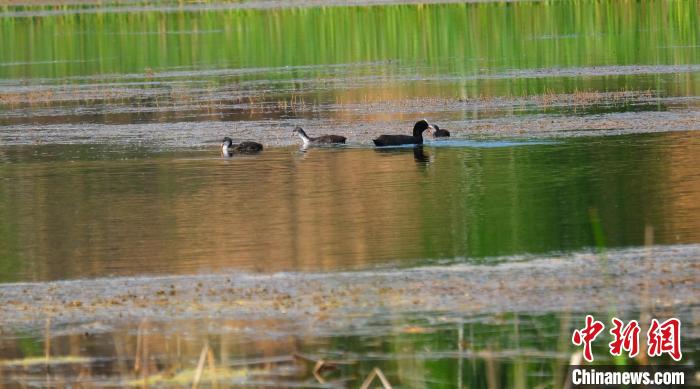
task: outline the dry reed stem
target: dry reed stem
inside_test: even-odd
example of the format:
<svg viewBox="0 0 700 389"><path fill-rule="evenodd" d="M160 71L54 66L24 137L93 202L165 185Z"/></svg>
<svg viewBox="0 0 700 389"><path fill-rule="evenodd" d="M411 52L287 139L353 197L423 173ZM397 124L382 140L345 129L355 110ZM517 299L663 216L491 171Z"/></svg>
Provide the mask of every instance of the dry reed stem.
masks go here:
<svg viewBox="0 0 700 389"><path fill-rule="evenodd" d="M645 272L644 282L642 284L643 286L640 295L641 300L640 305L640 315L639 319L640 327L640 331L645 334L648 329L648 324L651 319L651 313L653 310L653 304L649 292L651 281L647 272ZM648 269L654 265L652 254L654 231L652 226L647 224L645 227L645 238L644 242L645 250L645 255L644 266ZM649 363L647 356L647 346L646 342L640 342L639 352L637 356L637 360L641 365L645 365Z"/></svg>
<svg viewBox="0 0 700 389"><path fill-rule="evenodd" d="M216 367L214 355L211 348L207 347L208 348L207 355L207 361L210 372L213 378L212 383L212 387L217 388L218 388L218 379L216 373Z"/></svg>
<svg viewBox="0 0 700 389"><path fill-rule="evenodd" d="M142 337L143 323L141 323L138 328L137 331L136 347L134 365L134 372L138 372L140 370L141 366L141 360L140 356L142 345Z"/></svg>
<svg viewBox="0 0 700 389"><path fill-rule="evenodd" d="M49 316L46 320L45 329L45 339L44 348L46 368L46 386L51 388L52 384L51 381L50 366L49 362L50 362L51 337L50 330L50 324L51 320Z"/></svg>
<svg viewBox="0 0 700 389"><path fill-rule="evenodd" d="M567 377L566 381L564 382L563 389L572 389L573 382L567 379L571 376L574 365L583 365L582 352L577 351L573 352L570 357L569 366L566 377Z"/></svg>
<svg viewBox="0 0 700 389"><path fill-rule="evenodd" d="M320 375L320 369L324 366L325 362L323 359L317 361L312 372L314 376L320 384L325 384L326 380Z"/></svg>
<svg viewBox="0 0 700 389"><path fill-rule="evenodd" d="M367 377L362 384L361 389L368 389L370 385L373 381L376 375L379 379L382 384L383 388L388 389L392 389L391 385L384 375L382 371L376 366L372 371Z"/></svg>
<svg viewBox="0 0 700 389"><path fill-rule="evenodd" d="M45 334L44 353L47 365L49 365L48 364L50 360L51 342L51 338L50 327L51 319L49 316L46 320L45 329Z"/></svg>
<svg viewBox="0 0 700 389"><path fill-rule="evenodd" d="M321 370L325 367L333 367L337 365L348 365L355 364L357 361L335 361L320 359L316 359L312 357L302 354L296 351L292 356L292 358L314 363L314 368L312 369L312 373L319 383L324 384L327 382L321 375Z"/></svg>
<svg viewBox="0 0 700 389"><path fill-rule="evenodd" d="M144 329L144 333L142 337L142 349L141 358L143 367L142 371L143 381L143 387L148 388L149 365L149 356L148 343L148 339L145 333L146 329L146 322L143 323Z"/></svg>
<svg viewBox="0 0 700 389"><path fill-rule="evenodd" d="M196 370L194 379L192 384L192 388L195 389L197 388L203 373L204 366L207 354L208 354L209 348L208 344L205 344L200 354Z"/></svg>
<svg viewBox="0 0 700 389"><path fill-rule="evenodd" d="M341 365L350 365L355 364L358 362L355 360L344 361L338 360L324 360L324 366ZM319 359L314 358L311 356L306 355L299 352L292 353L292 358L304 360L310 362L316 363Z"/></svg>

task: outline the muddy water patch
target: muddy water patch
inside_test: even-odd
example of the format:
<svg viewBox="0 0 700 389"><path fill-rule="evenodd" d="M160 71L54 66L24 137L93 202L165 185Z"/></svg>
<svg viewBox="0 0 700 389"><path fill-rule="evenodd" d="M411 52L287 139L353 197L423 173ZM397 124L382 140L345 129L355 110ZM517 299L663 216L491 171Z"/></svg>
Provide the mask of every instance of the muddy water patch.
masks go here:
<svg viewBox="0 0 700 389"><path fill-rule="evenodd" d="M603 257L587 252L523 261L517 257L501 259L499 265L481 266L461 264L389 270L325 273L283 273L268 275L244 274L223 271L216 275L202 275L138 278L112 278L91 280L8 284L0 285L2 327L40 328L48 316L57 327L97 322L110 325L142 320L196 319L222 317L290 321L297 330L313 328L314 334L336 333L339 327L367 330L368 321L387 312L394 314L445 312L456 316L501 312L600 311L611 305L621 310L637 310L646 303L662 308L692 305L698 291L700 248L696 245L611 250ZM646 290L649 301L640 300L639 287ZM576 296L588 296L584 301Z"/></svg>
<svg viewBox="0 0 700 389"><path fill-rule="evenodd" d="M532 94L531 99L541 99L543 104L557 102L578 105L594 99L620 101L634 98L667 97L694 95L693 90L681 91L695 84L700 67L689 66L618 66L606 68L529 69L495 74L461 74L450 76L419 63L378 62L374 63L340 64L270 68L232 69L193 69L184 71L152 70L142 74L102 75L87 78L31 79L16 81L4 80L6 85L0 96L0 103L14 106L29 103L93 102L158 97L164 104L169 100L184 99L210 101L250 98L250 103L280 99L286 95L295 94L305 98L308 104L345 103L377 103L402 104L410 94L429 94L413 98L419 102L441 99L461 100L483 99L487 106L499 101L523 103ZM596 92L594 86L602 82L611 84L604 76L630 76L620 80L619 91L607 92ZM520 85L526 78L550 78L546 84L529 91L513 91L513 84ZM472 88L475 80L489 81L486 92ZM665 82L655 83L637 76L654 75ZM572 82L566 78L573 78L577 81L574 90L563 85ZM387 90L396 90L397 96L387 96ZM630 89L634 84L647 89L641 90ZM438 72L440 76L431 76L431 72Z"/></svg>
<svg viewBox="0 0 700 389"><path fill-rule="evenodd" d="M615 112L595 115L561 115L533 114L516 116L464 119L462 114L456 113L437 119L439 115L430 112L414 113L412 121L387 121L373 114L351 114L346 120L313 118L289 118L237 121L203 120L216 115L198 110L194 111L192 121L131 124L74 123L33 125L27 124L2 126L0 141L7 145L52 144L93 144L138 145L164 149L173 149L187 147L211 147L227 135L237 141L254 140L269 146L287 146L299 143L290 133L294 127L301 126L312 134L338 133L347 137L350 143L371 145L371 140L385 133L409 133L414 121L425 117L433 123L451 132L453 139L462 140L485 138L561 138L587 136L601 136L693 131L700 130L700 115L698 111L677 109L670 111ZM346 121L349 117L355 118L351 122Z"/></svg>
<svg viewBox="0 0 700 389"><path fill-rule="evenodd" d="M68 123L129 124L136 122L164 123L181 120L192 121L212 120L245 122L257 119L279 120L297 118L302 121L311 118L340 121L355 121L357 126L363 125L363 121L374 121L390 115L404 115L429 114L434 120L447 119L470 112L481 117L496 117L542 113L553 114L583 114L625 111L657 111L689 108L698 104L698 99L691 97L667 97L655 96L650 92L598 93L557 94L522 97L446 98L426 98L389 101L367 101L363 103L344 102L326 103L307 101L304 95L279 96L275 99L268 96L238 96L234 93L223 92L167 91L163 94L152 90L143 95L120 95L124 89L98 97L72 95L63 101L52 92L40 92L23 97L19 95L7 96L7 105L13 109L0 112L0 123L6 126L17 124L45 125Z"/></svg>

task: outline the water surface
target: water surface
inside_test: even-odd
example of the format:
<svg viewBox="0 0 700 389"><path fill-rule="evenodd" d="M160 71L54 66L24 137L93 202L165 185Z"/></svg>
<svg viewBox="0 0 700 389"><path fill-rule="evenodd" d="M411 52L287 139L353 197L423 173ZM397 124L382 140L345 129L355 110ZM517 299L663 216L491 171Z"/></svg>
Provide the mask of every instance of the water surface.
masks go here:
<svg viewBox="0 0 700 389"><path fill-rule="evenodd" d="M112 12L100 7L68 6L47 15L41 7L6 8L0 18L0 85L0 142L23 145L31 142L74 143L85 137L104 143L201 146L227 132L237 138L257 138L273 144L289 144L288 130L300 124L313 131L340 130L369 145L368 127L375 136L380 130L406 131L408 123L424 116L457 131L507 127L488 118L541 115L552 116L645 111L644 117L588 117L595 122L578 125L588 128L642 129L697 129L697 118L685 112L698 106L700 43L697 3L685 1L653 1L642 4L574 2L544 2L240 9L180 8L163 12L146 7L138 12ZM546 120L533 127L523 123L507 130L509 134L561 129L565 124ZM653 114L669 110L678 111L674 119ZM98 12L73 12L88 9Z"/></svg>
<svg viewBox="0 0 700 389"><path fill-rule="evenodd" d="M0 285L0 295L7 301L0 308L4 331L0 343L4 359L0 361L0 383L28 382L50 386L52 382L89 382L115 384L191 383L197 362L203 354L208 362L203 380L240 385L355 387L375 368L380 368L393 385L454 387L456 383L501 386L545 384L560 387L571 360L581 353L570 344L570 332L582 325L584 313L594 313L597 318L607 323L613 314L626 320L637 319L644 327L651 317L678 317L683 323L682 349L689 382L698 355L697 318L692 307L696 299L700 245L679 245L616 249L604 253L576 252L533 259L509 257L492 266L454 263L409 268L342 272L301 272L254 274L232 270L193 276L132 277ZM594 345L596 362L613 364L607 352L607 332Z"/></svg>
<svg viewBox="0 0 700 389"><path fill-rule="evenodd" d="M551 142L435 141L420 149L400 148L377 150L360 147L310 149L304 152L297 147L267 149L259 155L221 159L216 148L165 152L94 145L11 146L0 149L0 188L2 229L0 251L3 281L44 280L118 275L198 273L232 268L267 272L299 270L329 271L384 266L405 266L441 261L489 262L489 257L519 254L540 254L594 247L593 225L599 217L607 247L643 245L645 226L653 226L657 244L699 243L697 218L700 201L700 173L694 168L700 161L700 138L693 132L687 133L574 139Z"/></svg>
<svg viewBox="0 0 700 389"><path fill-rule="evenodd" d="M611 307L581 304L586 296L603 305L607 294L626 299L611 309L624 319L682 318L685 362L697 366L697 245L700 241L700 115L700 36L697 1L599 2L541 2L310 7L282 7L275 0L225 3L175 4L169 2L48 6L3 6L0 10L0 284L0 385L153 385L154 375L188 384L201 356L217 365L219 382L249 386L358 387L374 367L380 367L394 385L412 387L509 387L560 386L574 350L569 338L588 312L604 320ZM430 141L422 148L372 149L371 138L382 133L405 133L422 117L453 132L451 141ZM299 150L289 132L298 124L313 134L338 133L349 137L345 148ZM264 142L266 150L258 156L221 159L217 149L222 136ZM582 255L599 270L576 266L580 278L566 278L573 270L546 266L536 286L526 283L545 259L556 257L563 268ZM387 275L353 295L333 282L376 272ZM657 275L659 295L638 294L645 265ZM296 293L307 277L326 280L325 294ZM439 269L439 276L407 282L406 274L422 274L429 266ZM318 359L342 361L321 371L320 379L311 372ZM516 263L519 271L493 278L489 273ZM507 298L541 296L541 303L516 304ZM619 264L618 284L610 284L608 263ZM263 285L247 290L233 281L251 278ZM160 275L171 276L173 285L152 290ZM220 292L206 282L216 275L221 277ZM471 266L457 280L452 266ZM289 311L307 321L296 328Z"/></svg>

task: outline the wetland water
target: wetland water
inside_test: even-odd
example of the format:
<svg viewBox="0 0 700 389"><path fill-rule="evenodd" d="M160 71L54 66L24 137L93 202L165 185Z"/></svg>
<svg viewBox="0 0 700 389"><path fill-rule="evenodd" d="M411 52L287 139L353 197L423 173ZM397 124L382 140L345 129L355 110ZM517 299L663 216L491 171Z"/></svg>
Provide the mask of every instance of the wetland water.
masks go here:
<svg viewBox="0 0 700 389"><path fill-rule="evenodd" d="M696 1L652 1L641 3L542 2L285 8L262 2L185 6L25 6L0 8L0 385L59 385L64 382L107 383L111 385L191 382L204 344L212 350L203 381L254 386L358 386L376 365L396 387L560 386L572 353L571 330L582 325L584 314L614 312L625 319L679 316L683 321L684 362L697 364L699 340L697 335L700 226L700 33ZM423 116L452 132L451 141L430 141L422 148L372 149L371 138L380 133L406 133ZM300 124L313 135L330 132L349 136L348 147L300 150L290 130ZM266 149L261 155L220 159L217 146L223 136L264 142ZM311 372L317 359L345 362L323 370L318 378Z"/></svg>
<svg viewBox="0 0 700 389"><path fill-rule="evenodd" d="M0 247L2 281L35 281L152 274L187 274L234 269L249 271L328 271L382 267L404 267L446 261L489 263L492 257L582 250L594 245L590 211L597 210L607 247L643 246L645 225L654 226L657 244L699 243L700 229L697 217L700 204L700 138L696 132L532 141L434 141L417 150L410 148L375 150L361 146L302 150L298 147L272 148L257 156L222 159L215 149L162 152L97 145L55 145L0 147L3 243Z"/></svg>

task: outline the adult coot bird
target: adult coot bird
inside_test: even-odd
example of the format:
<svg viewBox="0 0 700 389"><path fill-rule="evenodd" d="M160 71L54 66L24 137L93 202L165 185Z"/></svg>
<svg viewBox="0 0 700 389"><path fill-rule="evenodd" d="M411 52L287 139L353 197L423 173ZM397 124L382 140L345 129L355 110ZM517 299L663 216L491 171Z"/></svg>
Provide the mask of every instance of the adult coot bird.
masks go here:
<svg viewBox="0 0 700 389"><path fill-rule="evenodd" d="M450 137L450 133L449 131L440 129L438 125L433 125L434 129L433 133L433 137L437 138L440 137Z"/></svg>
<svg viewBox="0 0 700 389"><path fill-rule="evenodd" d="M376 146L392 146L412 144L423 144L423 138L422 133L428 129L435 129L425 120L421 120L415 123L412 136L406 135L382 135L373 141Z"/></svg>
<svg viewBox="0 0 700 389"><path fill-rule="evenodd" d="M304 146L314 145L335 144L343 144L346 142L346 138L342 136L336 135L323 135L316 137L309 137L301 127L296 127L293 131L293 135L298 135L302 140Z"/></svg>
<svg viewBox="0 0 700 389"><path fill-rule="evenodd" d="M233 144L232 138L225 137L222 142L222 155L228 157L232 156L234 154L251 154L260 152L264 148L261 144L254 142L244 142L237 144Z"/></svg>

